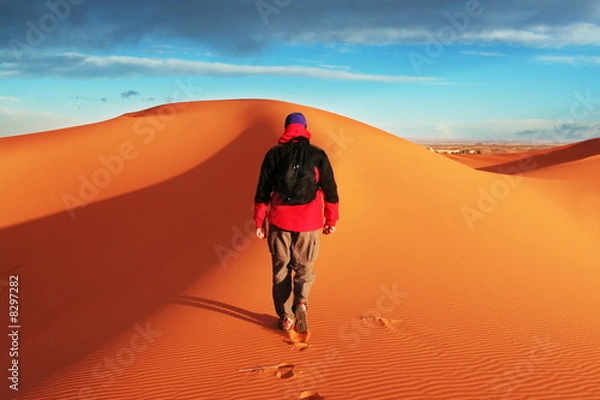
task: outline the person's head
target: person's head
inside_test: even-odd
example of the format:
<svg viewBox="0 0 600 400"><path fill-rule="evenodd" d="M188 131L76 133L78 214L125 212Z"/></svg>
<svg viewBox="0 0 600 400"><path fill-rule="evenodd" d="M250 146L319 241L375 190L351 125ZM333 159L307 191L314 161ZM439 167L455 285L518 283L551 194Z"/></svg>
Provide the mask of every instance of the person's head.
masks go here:
<svg viewBox="0 0 600 400"><path fill-rule="evenodd" d="M295 124L302 124L306 129L307 125L307 122L305 117L302 113L296 112L290 114L286 117L284 127L287 129L288 125Z"/></svg>

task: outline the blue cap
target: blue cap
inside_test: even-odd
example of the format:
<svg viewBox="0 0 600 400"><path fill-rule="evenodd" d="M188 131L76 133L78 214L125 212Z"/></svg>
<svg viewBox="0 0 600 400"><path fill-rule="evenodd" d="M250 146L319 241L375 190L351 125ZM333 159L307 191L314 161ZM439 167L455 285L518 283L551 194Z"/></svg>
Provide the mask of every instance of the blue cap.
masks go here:
<svg viewBox="0 0 600 400"><path fill-rule="evenodd" d="M305 117L302 113L296 112L295 113L289 114L286 118L285 123L285 127L286 127L291 124L301 124L305 126L303 127L307 127L307 122Z"/></svg>

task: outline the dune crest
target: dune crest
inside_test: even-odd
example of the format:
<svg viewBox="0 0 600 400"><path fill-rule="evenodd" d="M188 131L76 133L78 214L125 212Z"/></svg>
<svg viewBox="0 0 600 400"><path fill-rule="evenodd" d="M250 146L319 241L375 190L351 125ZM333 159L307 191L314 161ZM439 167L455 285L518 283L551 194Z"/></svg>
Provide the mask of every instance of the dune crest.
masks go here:
<svg viewBox="0 0 600 400"><path fill-rule="evenodd" d="M503 154L461 155L447 155L447 157L483 171L506 174L527 176L551 179L598 182L598 165L600 161L600 138L595 138L571 144L558 146L549 149L519 153Z"/></svg>

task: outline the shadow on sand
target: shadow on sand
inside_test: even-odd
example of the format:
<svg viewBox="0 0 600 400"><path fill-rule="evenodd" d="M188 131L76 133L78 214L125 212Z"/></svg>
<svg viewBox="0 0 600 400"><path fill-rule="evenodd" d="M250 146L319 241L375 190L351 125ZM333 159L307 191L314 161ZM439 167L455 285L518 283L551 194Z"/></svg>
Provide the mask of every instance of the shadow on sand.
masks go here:
<svg viewBox="0 0 600 400"><path fill-rule="evenodd" d="M264 151L270 147L279 133L267 116L260 118L251 114L260 112L260 108L244 110L248 118L255 118L256 122L220 151L190 170L163 182L109 199L97 202L77 211L77 219L71 219L66 211L6 228L0 229L0 282L8 279L8 273L18 266L22 292L20 302L23 312L24 327L19 357L27 369L27 380L23 379L19 395L24 395L38 383L69 366L137 324L145 323L156 310L179 294L187 285L200 277L206 270L220 262L213 246L231 242L231 226L242 226L251 216L249 209L255 188L255 182ZM195 299L187 299L190 305L207 306L268 327L272 319L229 306ZM3 349L8 349L8 335L0 340ZM208 238L205 231L206 226L213 227ZM208 136L219 132L200 133ZM74 168L73 179L77 179L77 172ZM8 352L0 360L5 362Z"/></svg>
<svg viewBox="0 0 600 400"><path fill-rule="evenodd" d="M209 299L183 295L181 296L177 296L172 302L176 304L185 305L204 309L220 313L232 317L270 329L277 329L277 318L272 315L256 313L236 306Z"/></svg>

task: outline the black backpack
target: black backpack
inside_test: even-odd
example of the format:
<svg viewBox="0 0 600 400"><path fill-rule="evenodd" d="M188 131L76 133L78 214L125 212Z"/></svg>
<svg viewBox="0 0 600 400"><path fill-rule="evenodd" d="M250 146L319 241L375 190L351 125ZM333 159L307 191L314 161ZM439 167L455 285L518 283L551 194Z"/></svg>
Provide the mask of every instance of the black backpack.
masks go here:
<svg viewBox="0 0 600 400"><path fill-rule="evenodd" d="M282 201L287 205L299 205L309 203L315 199L317 191L319 187L315 174L316 160L318 155L311 151L311 146L307 141L301 140L284 143L286 150L277 167L275 189Z"/></svg>

